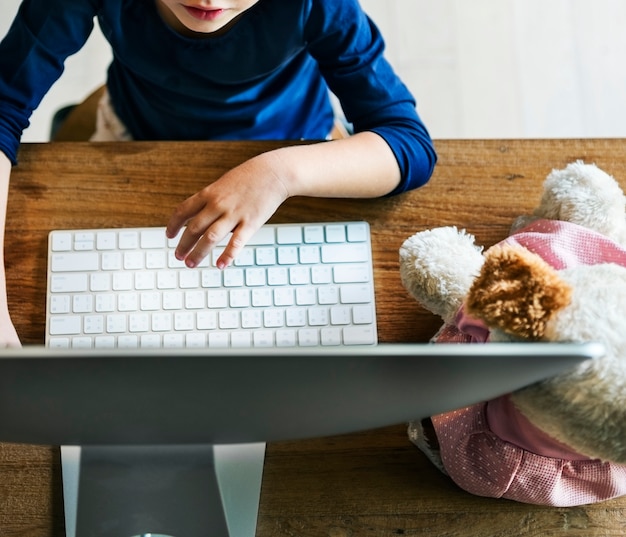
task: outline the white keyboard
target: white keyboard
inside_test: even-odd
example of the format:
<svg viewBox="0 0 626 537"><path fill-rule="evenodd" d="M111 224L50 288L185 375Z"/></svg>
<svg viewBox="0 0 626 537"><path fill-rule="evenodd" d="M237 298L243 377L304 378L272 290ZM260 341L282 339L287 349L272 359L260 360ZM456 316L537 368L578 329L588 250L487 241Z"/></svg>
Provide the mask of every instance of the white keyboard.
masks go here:
<svg viewBox="0 0 626 537"><path fill-rule="evenodd" d="M336 222L313 224L267 224L253 237L232 266L222 271L214 265L229 237L198 268L190 269L173 256L178 239L166 239L165 228L148 228L52 231L49 236L48 281L46 327L46 346L56 348L301 347L306 346L372 345L377 343L376 319L369 224L363 222Z"/></svg>

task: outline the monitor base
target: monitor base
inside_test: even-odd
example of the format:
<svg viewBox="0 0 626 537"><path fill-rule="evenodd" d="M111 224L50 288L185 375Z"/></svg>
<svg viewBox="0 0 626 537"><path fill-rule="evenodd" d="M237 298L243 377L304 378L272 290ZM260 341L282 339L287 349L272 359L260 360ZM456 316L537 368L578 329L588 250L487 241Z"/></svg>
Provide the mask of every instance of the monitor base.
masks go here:
<svg viewBox="0 0 626 537"><path fill-rule="evenodd" d="M201 537L255 537L265 450L265 442L252 444L171 446L61 446L66 528L66 537L132 537L136 536Z"/></svg>

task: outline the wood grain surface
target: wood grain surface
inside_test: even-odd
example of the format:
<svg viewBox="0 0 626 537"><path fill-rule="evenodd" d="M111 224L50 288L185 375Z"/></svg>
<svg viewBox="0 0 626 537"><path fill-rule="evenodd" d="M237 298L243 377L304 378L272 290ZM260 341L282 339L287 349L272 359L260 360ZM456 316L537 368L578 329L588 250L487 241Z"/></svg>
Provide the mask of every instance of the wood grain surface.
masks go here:
<svg viewBox="0 0 626 537"><path fill-rule="evenodd" d="M445 536L456 537L561 535L586 537L623 535L626 524L626 498L595 505L566 509L546 508L472 496L464 492L439 473L407 439L405 424L390 424L387 428L342 436L268 445L257 533L259 537ZM47 234L51 229L148 226L164 226L175 205L235 165L253 155L285 144L277 142L140 142L106 143L61 142L44 144L23 144L11 180L5 249L9 306L23 344L41 344L44 338ZM439 160L433 179L422 189L391 198L368 200L291 199L278 210L271 222L367 220L372 231L379 342L427 341L438 328L440 320L414 303L399 282L398 250L403 241L417 231L441 225L455 225L475 235L477 243L489 246L505 237L515 216L530 213L538 202L544 178L553 169L579 159L597 164L617 179L626 190L626 141L618 139L437 140ZM64 535L63 505L58 447L0 444L0 536L57 537Z"/></svg>

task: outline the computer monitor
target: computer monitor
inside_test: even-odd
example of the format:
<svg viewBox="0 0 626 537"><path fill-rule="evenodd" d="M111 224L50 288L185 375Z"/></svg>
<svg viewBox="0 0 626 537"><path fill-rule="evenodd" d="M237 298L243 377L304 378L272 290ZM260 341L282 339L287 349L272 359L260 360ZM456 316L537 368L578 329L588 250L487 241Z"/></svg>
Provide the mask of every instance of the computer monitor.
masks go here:
<svg viewBox="0 0 626 537"><path fill-rule="evenodd" d="M68 536L129 537L136 535L170 535L176 537L249 537L254 534L265 442L342 434L405 422L492 398L558 373L605 353L602 344L546 343L424 344L393 344L348 348L275 349L62 351L33 347L0 351L0 441L63 445L63 464Z"/></svg>

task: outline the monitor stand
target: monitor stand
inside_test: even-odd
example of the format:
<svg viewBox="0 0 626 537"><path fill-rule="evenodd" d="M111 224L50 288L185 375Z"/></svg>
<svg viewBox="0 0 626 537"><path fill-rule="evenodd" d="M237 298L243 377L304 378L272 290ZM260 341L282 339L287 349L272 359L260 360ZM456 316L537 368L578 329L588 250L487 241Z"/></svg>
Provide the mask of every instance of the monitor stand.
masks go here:
<svg viewBox="0 0 626 537"><path fill-rule="evenodd" d="M61 452L66 528L66 537L132 537L136 536L201 537L255 537L265 450L265 443L225 445L133 446L61 446Z"/></svg>

